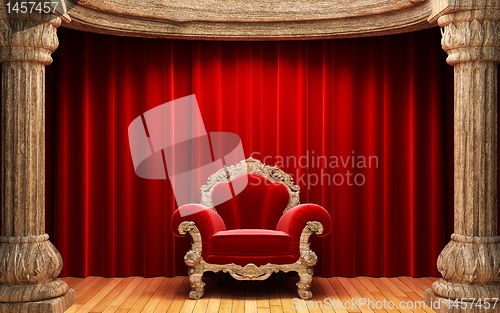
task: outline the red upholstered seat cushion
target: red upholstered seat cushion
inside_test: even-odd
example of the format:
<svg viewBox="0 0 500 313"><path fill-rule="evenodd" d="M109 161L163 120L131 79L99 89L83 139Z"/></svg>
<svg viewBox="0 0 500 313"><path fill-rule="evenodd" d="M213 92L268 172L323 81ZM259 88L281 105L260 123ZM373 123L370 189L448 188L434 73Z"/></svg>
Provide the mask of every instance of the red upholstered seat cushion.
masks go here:
<svg viewBox="0 0 500 313"><path fill-rule="evenodd" d="M237 229L239 230L220 231L214 234L212 238L210 255L235 256L267 256L290 255L292 254L291 243L291 239L289 235L281 231L277 231L261 229Z"/></svg>

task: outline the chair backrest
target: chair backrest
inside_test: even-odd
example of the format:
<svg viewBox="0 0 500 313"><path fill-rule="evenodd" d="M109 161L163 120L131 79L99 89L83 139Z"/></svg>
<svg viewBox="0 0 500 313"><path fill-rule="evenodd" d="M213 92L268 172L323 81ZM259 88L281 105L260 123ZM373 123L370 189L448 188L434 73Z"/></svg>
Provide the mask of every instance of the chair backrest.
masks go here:
<svg viewBox="0 0 500 313"><path fill-rule="evenodd" d="M266 165L255 159L249 158L233 166L223 168L209 177L207 185L202 186L202 203L214 209L223 219L227 229L243 229L247 228L270 229L275 229L279 218L289 209L299 204L299 187L293 184L293 179L287 174L278 168Z"/></svg>

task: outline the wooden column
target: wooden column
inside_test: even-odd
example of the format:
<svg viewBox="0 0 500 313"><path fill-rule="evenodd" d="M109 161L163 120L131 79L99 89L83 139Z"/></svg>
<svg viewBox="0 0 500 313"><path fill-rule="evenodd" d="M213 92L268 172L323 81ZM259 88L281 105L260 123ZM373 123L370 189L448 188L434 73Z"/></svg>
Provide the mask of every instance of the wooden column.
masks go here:
<svg viewBox="0 0 500 313"><path fill-rule="evenodd" d="M443 278L433 284L426 292L426 302L434 307L436 312L500 312L500 301L493 310L491 298L500 298L500 239L498 235L497 182L497 63L500 58L499 48L500 38L498 23L500 16L500 6L494 1L479 0L471 1L453 1L453 5L446 5L440 0L436 16L439 26L443 28L442 47L448 54L447 62L454 67L455 82L454 89L454 211L455 216L454 233L451 240L438 257L438 268ZM484 304L485 300L491 305Z"/></svg>
<svg viewBox="0 0 500 313"><path fill-rule="evenodd" d="M51 54L58 46L56 31L61 22L60 18L47 14L36 13L26 14L10 14L2 4L0 27L0 56L2 77L1 142L1 208L2 212L0 244L0 313L23 312L63 312L75 302L73 290L69 289L66 283L56 278L62 269L62 260L60 254L50 241L45 230L45 66L52 62Z"/></svg>

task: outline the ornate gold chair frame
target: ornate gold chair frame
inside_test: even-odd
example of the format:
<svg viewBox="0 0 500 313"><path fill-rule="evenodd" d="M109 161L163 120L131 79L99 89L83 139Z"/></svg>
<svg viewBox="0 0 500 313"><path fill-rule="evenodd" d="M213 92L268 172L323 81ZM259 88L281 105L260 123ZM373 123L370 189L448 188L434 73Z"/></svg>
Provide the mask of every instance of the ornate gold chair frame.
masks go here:
<svg viewBox="0 0 500 313"><path fill-rule="evenodd" d="M232 277L238 280L266 280L272 273L296 271L301 279L297 284L299 296L303 299L310 299L312 295L310 288L313 275L313 267L317 261L317 255L310 249L309 238L313 233L320 235L323 231L323 225L317 221L309 221L303 229L300 239L300 257L294 264L268 264L260 266L250 263L244 266L233 264L210 264L202 259L202 241L200 233L194 222L190 221L184 221L179 226L179 233L184 234L189 233L192 237L192 247L185 255L184 260L187 266L191 285L190 299L198 299L203 296L205 284L202 280L203 273L208 271L229 273ZM215 211L212 201L212 191L217 184L230 181L239 176L246 174L256 174L267 179L272 182L282 183L288 189L290 196L288 204L283 213L300 204L299 199L299 186L294 185L292 177L277 167L266 165L255 159L250 158L235 165L223 168L210 176L206 185L202 186L202 204L211 208Z"/></svg>

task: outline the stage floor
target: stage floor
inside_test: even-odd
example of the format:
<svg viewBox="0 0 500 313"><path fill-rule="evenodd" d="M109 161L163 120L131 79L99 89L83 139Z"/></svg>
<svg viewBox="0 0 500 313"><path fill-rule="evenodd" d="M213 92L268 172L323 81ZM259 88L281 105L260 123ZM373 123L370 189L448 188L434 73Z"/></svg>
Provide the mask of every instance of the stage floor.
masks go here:
<svg viewBox="0 0 500 313"><path fill-rule="evenodd" d="M364 277L348 278L336 277L330 278L314 277L312 285L313 299L305 301L298 298L295 285L298 277L290 277L280 283L274 278L261 282L236 281L228 278L224 283L218 283L212 278L203 278L206 283L204 297L198 301L188 299L189 287L189 280L187 276L146 278L140 277L116 278L93 277L77 278L69 277L63 278L76 292L76 303L67 312L71 313L96 312L143 312L147 313L160 312L246 312L266 313L309 312L313 313L328 312L435 312L423 305L424 290L430 286L437 278L414 278L408 277L386 278L376 278Z"/></svg>

